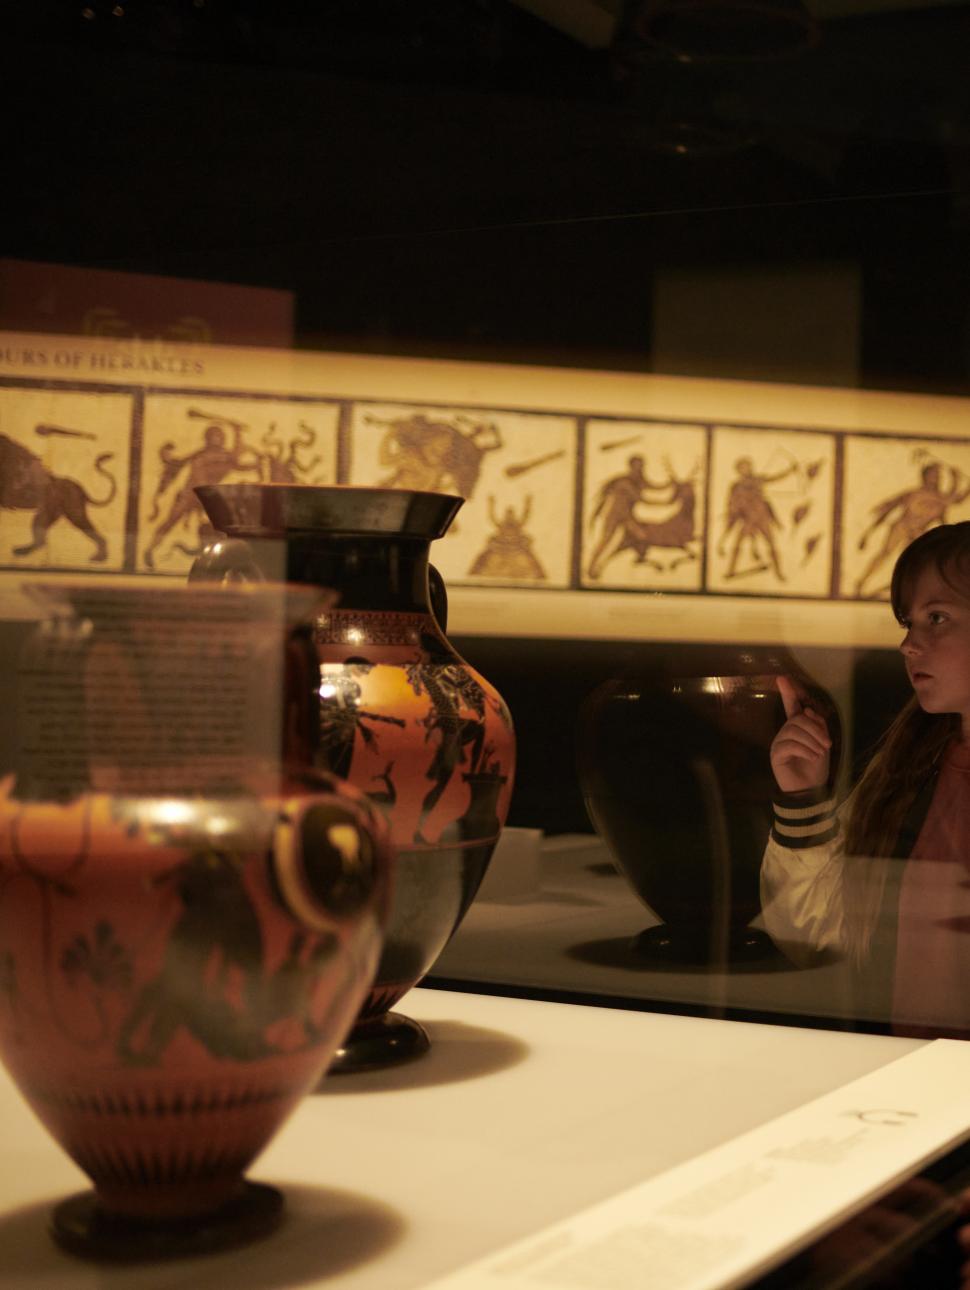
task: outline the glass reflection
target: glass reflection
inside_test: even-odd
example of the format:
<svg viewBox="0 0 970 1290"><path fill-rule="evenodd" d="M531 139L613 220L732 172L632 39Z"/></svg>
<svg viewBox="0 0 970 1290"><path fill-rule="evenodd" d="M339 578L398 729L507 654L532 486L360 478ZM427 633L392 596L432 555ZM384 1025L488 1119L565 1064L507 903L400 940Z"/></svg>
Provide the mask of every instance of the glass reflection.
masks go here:
<svg viewBox="0 0 970 1290"><path fill-rule="evenodd" d="M846 955L860 1012L890 1019L896 1033L967 1035L970 956L964 936L970 927L967 861L970 812L970 522L929 528L907 547L894 566L891 590L892 609L906 633L900 647L914 694L889 729L846 802L839 806L831 788L831 738L826 722L805 693L787 677L778 681L787 719L771 745L771 765L778 787L774 824L763 867L764 914L770 933L796 962L810 962L812 953L832 948Z"/></svg>

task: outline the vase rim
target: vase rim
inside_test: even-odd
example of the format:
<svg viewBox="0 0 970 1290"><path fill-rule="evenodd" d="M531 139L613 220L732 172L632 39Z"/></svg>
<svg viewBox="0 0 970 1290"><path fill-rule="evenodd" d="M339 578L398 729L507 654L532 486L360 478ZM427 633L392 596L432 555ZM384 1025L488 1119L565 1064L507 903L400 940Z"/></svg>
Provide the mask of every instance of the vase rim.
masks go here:
<svg viewBox="0 0 970 1290"><path fill-rule="evenodd" d="M242 482L199 486L195 490L215 528L231 534L272 536L295 532L413 537L431 541L444 535L465 499L457 495L433 491L343 484L320 485Z"/></svg>

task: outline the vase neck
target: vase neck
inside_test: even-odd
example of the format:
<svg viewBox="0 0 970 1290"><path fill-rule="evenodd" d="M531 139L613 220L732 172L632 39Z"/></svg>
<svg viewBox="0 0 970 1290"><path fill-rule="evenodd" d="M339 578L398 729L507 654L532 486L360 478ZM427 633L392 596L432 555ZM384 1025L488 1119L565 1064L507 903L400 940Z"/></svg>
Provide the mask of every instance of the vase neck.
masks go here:
<svg viewBox="0 0 970 1290"><path fill-rule="evenodd" d="M414 613L431 613L428 583L429 543L422 539L359 535L322 536L320 534L288 534L285 538L245 538L263 575L273 580L332 588L340 593L339 608Z"/></svg>

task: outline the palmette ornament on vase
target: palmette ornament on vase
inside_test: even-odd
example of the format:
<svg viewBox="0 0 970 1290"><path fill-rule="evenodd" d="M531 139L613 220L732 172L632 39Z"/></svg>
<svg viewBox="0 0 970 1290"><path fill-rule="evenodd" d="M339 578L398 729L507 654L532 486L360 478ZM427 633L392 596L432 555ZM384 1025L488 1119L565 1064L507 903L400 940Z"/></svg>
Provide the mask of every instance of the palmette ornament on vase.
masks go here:
<svg viewBox="0 0 970 1290"><path fill-rule="evenodd" d="M443 535L462 501L455 496L395 489L238 484L197 490L215 527L227 537L216 539L196 563L193 579L265 578L316 582L337 592L338 603L317 613L313 629L319 668L320 734L317 763L353 784L385 813L396 853L391 920L374 986L346 1043L339 1049L332 1069L345 1072L384 1064L423 1052L429 1041L418 1024L389 1010L432 967L475 896L507 814L514 772L514 739L509 711L495 689L457 654L444 635L445 599L441 579L428 563L430 541Z"/></svg>
<svg viewBox="0 0 970 1290"><path fill-rule="evenodd" d="M301 690L290 682L310 644L287 635L271 592L122 591L93 588L46 591L57 610L41 627L22 663L23 734L17 773L0 782L0 1048L9 1071L42 1122L95 1184L95 1193L72 1199L55 1210L54 1235L70 1249L111 1258L151 1258L215 1248L268 1231L280 1213L278 1192L243 1182L244 1171L304 1094L315 1086L366 994L377 963L388 896L387 827L367 799L332 777L291 764L286 753L315 712L289 700Z"/></svg>

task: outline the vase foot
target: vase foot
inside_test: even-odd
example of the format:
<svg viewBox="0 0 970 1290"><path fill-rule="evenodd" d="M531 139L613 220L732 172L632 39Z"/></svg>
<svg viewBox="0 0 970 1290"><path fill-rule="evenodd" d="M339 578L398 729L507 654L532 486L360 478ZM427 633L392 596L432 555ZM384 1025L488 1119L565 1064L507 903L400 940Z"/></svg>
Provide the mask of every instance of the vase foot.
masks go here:
<svg viewBox="0 0 970 1290"><path fill-rule="evenodd" d="M245 1181L241 1190L230 1202L208 1214L174 1220L153 1221L109 1214L103 1210L94 1190L71 1197L56 1206L51 1214L51 1233L55 1241L68 1252L90 1259L117 1262L145 1262L213 1253L252 1242L268 1235L279 1225L283 1211L283 1196L275 1187Z"/></svg>
<svg viewBox="0 0 970 1290"><path fill-rule="evenodd" d="M430 1049L430 1040L424 1028L414 1020L401 1014L391 1012L373 1020L356 1025L336 1052L327 1074L352 1074L394 1065L420 1057Z"/></svg>
<svg viewBox="0 0 970 1290"><path fill-rule="evenodd" d="M630 948L635 955L664 964L708 964L714 969L720 964L712 953L712 939L710 934L700 935L692 928L680 929L664 923L647 929L631 939ZM757 963L778 957L779 952L767 934L754 927L733 928L727 938L725 962L732 964Z"/></svg>

